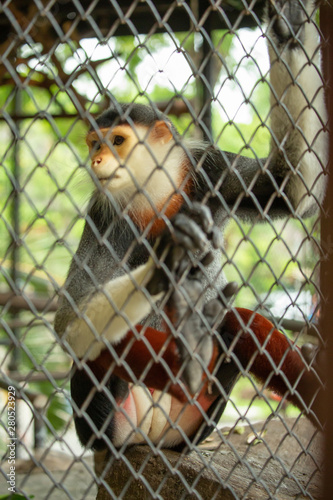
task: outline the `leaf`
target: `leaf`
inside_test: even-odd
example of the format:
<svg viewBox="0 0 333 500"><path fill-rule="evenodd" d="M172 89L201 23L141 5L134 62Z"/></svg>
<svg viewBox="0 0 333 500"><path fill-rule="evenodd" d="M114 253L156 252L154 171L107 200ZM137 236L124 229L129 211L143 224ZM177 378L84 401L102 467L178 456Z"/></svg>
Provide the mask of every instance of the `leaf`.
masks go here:
<svg viewBox="0 0 333 500"><path fill-rule="evenodd" d="M258 443L263 442L263 438L267 431L267 429L264 430L258 433L253 433L255 432L250 433L247 438L246 443L250 445L250 444L254 446L255 445L260 444Z"/></svg>

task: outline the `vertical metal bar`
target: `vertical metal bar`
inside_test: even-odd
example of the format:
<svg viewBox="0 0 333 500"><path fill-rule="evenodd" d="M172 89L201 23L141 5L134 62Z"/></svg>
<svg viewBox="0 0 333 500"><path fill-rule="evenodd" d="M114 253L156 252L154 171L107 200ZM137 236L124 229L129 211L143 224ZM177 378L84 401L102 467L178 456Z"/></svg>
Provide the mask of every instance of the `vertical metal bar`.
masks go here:
<svg viewBox="0 0 333 500"><path fill-rule="evenodd" d="M13 174L14 184L12 190L12 195L11 218L14 235L11 242L11 264L10 275L16 291L19 286L18 266L20 257L20 195L19 191L20 177L20 122L18 119L15 123L13 153ZM20 348L13 346L8 369L15 372L19 370L20 358ZM14 102L15 114L18 115L21 113L21 90L17 87ZM15 431L16 437L18 437L20 426L20 418L18 405L16 405L15 426ZM16 440L16 457L20 457L20 439ZM19 318L20 314L17 310L11 314L13 323ZM18 328L14 327L13 332L14 336L19 339L20 333Z"/></svg>
<svg viewBox="0 0 333 500"><path fill-rule="evenodd" d="M324 207L324 215L322 218L322 246L326 255L321 265L321 288L324 299L322 309L321 328L327 343L327 360L333 360L333 334L331 312L333 309L333 261L332 257L333 245L333 135L333 41L332 33L333 19L333 8L327 3L321 7L320 25L326 41L323 51L324 75L325 79L328 84L327 101L328 105L330 136L329 163L329 175L327 192ZM327 386L324 411L326 416L325 465L324 499L331 500L333 489L333 477L331 471L333 463L333 362L327 362Z"/></svg>
<svg viewBox="0 0 333 500"><path fill-rule="evenodd" d="M10 244L11 246L11 265L10 274L16 289L17 288L18 282L18 268L20 248L19 242L20 228L20 201L19 190L20 168L20 153L19 149L20 131L20 122L19 120L15 122L14 140L13 153L13 174L14 184L11 197L12 197L11 218L14 236ZM18 348L14 347L12 353L8 369L15 372L18 369L20 353ZM15 100L15 114L19 116L21 108L21 100L20 89L16 89ZM16 311L12 313L12 319L15 321L19 316L19 312ZM19 332L17 328L13 328L14 335L18 338Z"/></svg>
<svg viewBox="0 0 333 500"><path fill-rule="evenodd" d="M204 140L212 141L212 109L213 87L213 58L211 52L211 48L208 40L204 38L202 50L202 60L204 63L203 71L202 88L202 116L201 120L205 126L202 127ZM210 21L210 15L205 25L206 30L208 38L211 38Z"/></svg>
<svg viewBox="0 0 333 500"><path fill-rule="evenodd" d="M201 95L201 100L200 121L199 125L203 133L203 140L212 141L212 101L214 93L214 83L213 79L214 71L214 65L213 56L211 48L212 26L212 13L210 13L207 18L203 26L204 31L203 42L201 50L202 57L201 58L201 63L202 71L200 77L201 86L202 90ZM207 8L211 8L209 2L199 2L199 17L201 18Z"/></svg>

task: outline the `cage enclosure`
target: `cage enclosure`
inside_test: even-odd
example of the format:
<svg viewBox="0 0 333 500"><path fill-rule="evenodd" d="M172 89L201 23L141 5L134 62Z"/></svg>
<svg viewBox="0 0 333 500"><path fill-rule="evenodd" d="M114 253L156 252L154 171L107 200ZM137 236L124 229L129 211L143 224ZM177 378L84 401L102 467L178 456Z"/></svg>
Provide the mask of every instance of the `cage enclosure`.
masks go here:
<svg viewBox="0 0 333 500"><path fill-rule="evenodd" d="M332 273L321 265L331 261L330 214L321 233L321 216L328 213L324 201L327 184L328 138L325 88L328 76L322 69L322 52L329 61L329 23L319 19L319 5L311 0L244 1L84 1L5 1L0 4L1 88L0 145L0 319L1 472L0 493L4 498L69 499L175 499L322 498L325 340L321 323Z"/></svg>

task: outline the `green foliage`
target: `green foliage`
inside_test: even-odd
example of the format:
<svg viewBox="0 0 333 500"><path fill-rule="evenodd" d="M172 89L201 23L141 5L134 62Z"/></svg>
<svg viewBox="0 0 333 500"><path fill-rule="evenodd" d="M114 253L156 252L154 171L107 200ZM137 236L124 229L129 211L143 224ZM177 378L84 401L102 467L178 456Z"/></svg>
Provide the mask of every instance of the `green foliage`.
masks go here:
<svg viewBox="0 0 333 500"><path fill-rule="evenodd" d="M278 409L284 413L285 417L292 418L299 416L300 412L297 408L285 402L282 403L279 397L267 390L264 390L257 385L249 375L240 378L233 389L231 397L227 405L220 422L220 426L225 426L245 424L250 422L264 420L276 412Z"/></svg>
<svg viewBox="0 0 333 500"><path fill-rule="evenodd" d="M307 237L316 227L316 221L312 219L301 223L292 219L282 222L276 222L273 226L267 223L262 223L255 226L234 221L230 223L225 234L227 261L224 267L228 280L242 284L240 291L237 295L236 306L254 308L260 302L263 306L277 290L310 290L312 295L315 291L315 287L310 283L314 281L313 271L317 266L318 256L314 250L318 235L316 231L311 238Z"/></svg>

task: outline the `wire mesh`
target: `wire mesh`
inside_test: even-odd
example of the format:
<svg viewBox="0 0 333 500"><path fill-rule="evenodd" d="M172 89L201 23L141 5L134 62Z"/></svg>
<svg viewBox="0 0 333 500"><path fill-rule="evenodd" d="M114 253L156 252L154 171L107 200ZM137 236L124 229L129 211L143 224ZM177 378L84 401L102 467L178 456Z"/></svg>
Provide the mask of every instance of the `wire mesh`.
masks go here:
<svg viewBox="0 0 333 500"><path fill-rule="evenodd" d="M327 155L327 122L321 66L321 31L313 1L243 2L77 1L2 1L0 7L1 80L0 213L0 324L1 466L0 493L11 498L64 499L171 499L320 498L323 467L322 426L324 343L320 327L322 284L319 279L321 259L330 258L331 248L320 239L320 218L326 185Z"/></svg>

